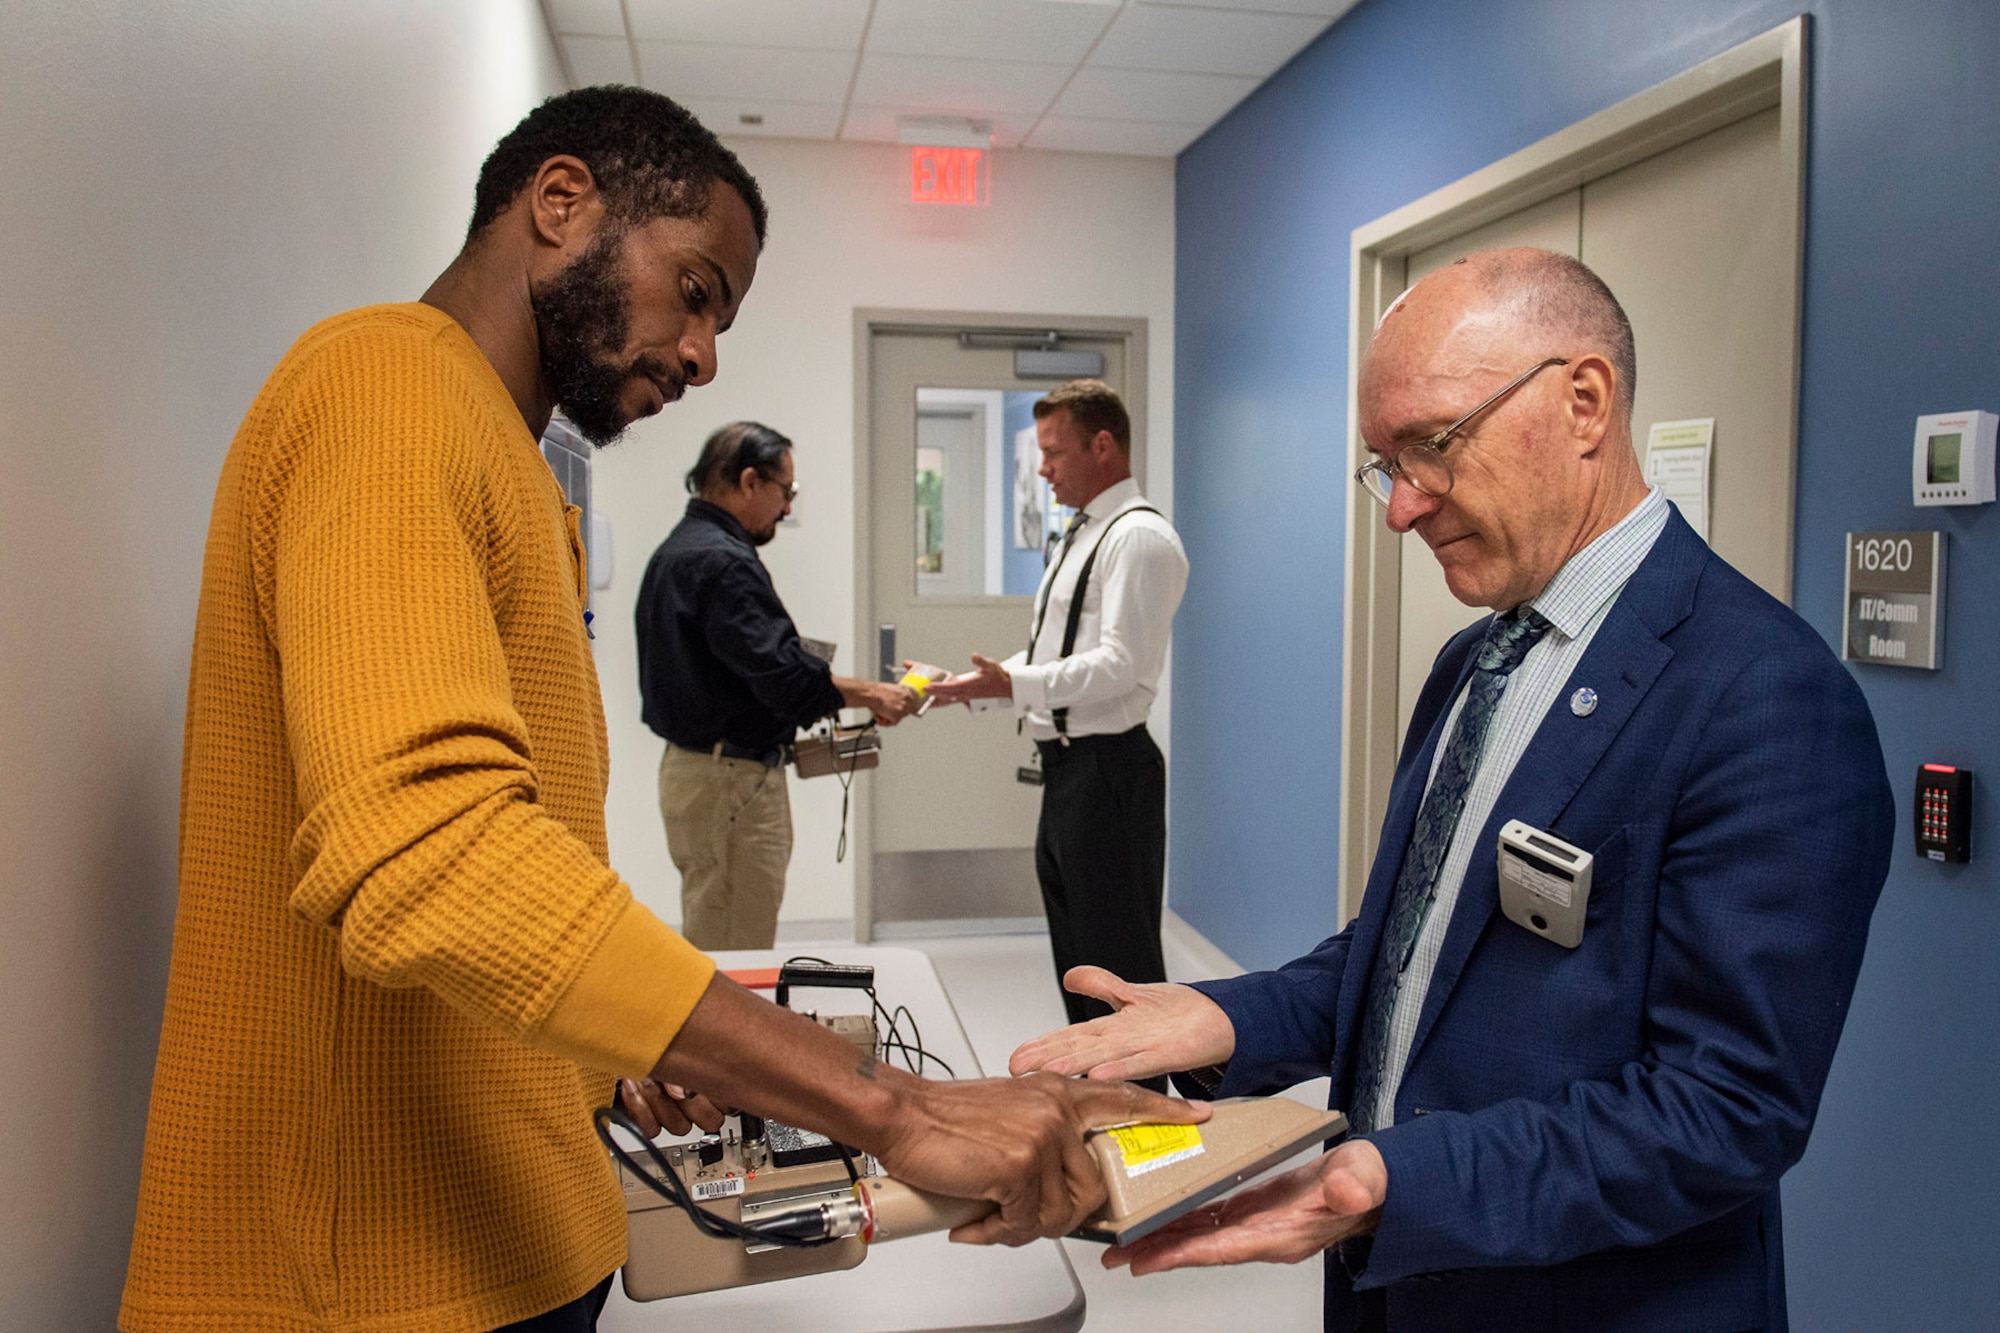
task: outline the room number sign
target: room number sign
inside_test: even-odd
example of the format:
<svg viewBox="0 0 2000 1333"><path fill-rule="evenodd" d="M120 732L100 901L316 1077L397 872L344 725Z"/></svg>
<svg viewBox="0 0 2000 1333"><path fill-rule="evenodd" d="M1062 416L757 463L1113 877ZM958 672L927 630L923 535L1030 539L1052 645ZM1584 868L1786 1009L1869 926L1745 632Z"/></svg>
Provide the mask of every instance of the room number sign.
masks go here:
<svg viewBox="0 0 2000 1333"><path fill-rule="evenodd" d="M1845 660L1935 670L1942 666L1941 619L1945 557L1944 533L1937 531L1847 533L1845 614L1842 652Z"/></svg>

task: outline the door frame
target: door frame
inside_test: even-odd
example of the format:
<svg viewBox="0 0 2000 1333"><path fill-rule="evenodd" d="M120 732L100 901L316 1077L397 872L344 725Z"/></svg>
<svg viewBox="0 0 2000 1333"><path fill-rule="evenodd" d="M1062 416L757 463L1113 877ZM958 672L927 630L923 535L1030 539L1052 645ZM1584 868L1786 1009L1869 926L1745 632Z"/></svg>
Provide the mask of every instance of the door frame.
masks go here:
<svg viewBox="0 0 2000 1333"><path fill-rule="evenodd" d="M1352 231L1350 245L1350 304L1347 403L1350 472L1366 460L1358 426L1358 372L1378 319L1405 287L1407 256L1773 107L1779 110L1778 210L1791 238L1793 262L1782 280L1781 298L1792 312L1778 358L1791 371L1785 428L1795 461L1798 417L1799 321L1803 275L1807 15L1803 14ZM1339 897L1342 924L1356 916L1377 845L1396 762L1400 540L1349 492L1344 596ZM1787 502L1779 518L1791 543L1793 472L1780 479Z"/></svg>
<svg viewBox="0 0 2000 1333"><path fill-rule="evenodd" d="M872 549L876 537L872 489L873 440L871 414L874 337L878 334L954 337L960 332L1023 333L1050 331L1123 343L1126 376L1123 398L1131 419L1133 472L1143 491L1147 477L1148 367L1148 320L1141 318L856 307L852 325L855 354L853 459L854 519L855 673L864 678L877 672ZM857 943L873 941L873 865L872 782L856 774L850 842L854 852L854 930Z"/></svg>

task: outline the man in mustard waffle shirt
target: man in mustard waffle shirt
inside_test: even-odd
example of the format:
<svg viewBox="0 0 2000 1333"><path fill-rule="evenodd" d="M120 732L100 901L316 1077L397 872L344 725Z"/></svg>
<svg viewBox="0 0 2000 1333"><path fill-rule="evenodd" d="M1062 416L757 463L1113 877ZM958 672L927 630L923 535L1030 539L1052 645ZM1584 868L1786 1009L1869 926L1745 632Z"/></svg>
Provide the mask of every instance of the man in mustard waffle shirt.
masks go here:
<svg viewBox="0 0 2000 1333"><path fill-rule="evenodd" d="M131 1333L250 1330L428 1333L589 1330L625 1248L622 1198L587 1115L620 1076L641 1122L714 1124L711 1099L824 1132L877 1155L898 1178L944 1193L997 1200L1001 1210L959 1238L1016 1243L1069 1230L1103 1198L1081 1130L1131 1119L1197 1120L1200 1110L1131 1088L1046 1077L934 1084L857 1057L848 1042L741 989L641 905L606 862L606 732L582 613L586 578L576 520L536 447L555 407L600 444L716 375L715 339L736 317L764 242L765 205L743 166L677 104L634 88L591 88L551 99L502 140L481 171L467 245L418 303L353 310L309 329L273 372L236 434L217 488L193 648L185 739L178 917L121 1327Z"/></svg>

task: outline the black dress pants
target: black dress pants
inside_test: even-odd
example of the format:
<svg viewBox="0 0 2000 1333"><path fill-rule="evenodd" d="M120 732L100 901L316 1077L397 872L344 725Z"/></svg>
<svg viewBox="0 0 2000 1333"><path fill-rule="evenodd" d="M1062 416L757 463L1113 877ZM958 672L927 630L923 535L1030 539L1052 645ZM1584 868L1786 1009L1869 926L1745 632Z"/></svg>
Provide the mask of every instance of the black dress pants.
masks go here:
<svg viewBox="0 0 2000 1333"><path fill-rule="evenodd" d="M1088 964L1103 967L1134 983L1166 981L1160 933L1165 853L1165 774L1163 757L1143 724L1122 734L1071 738L1070 743L1038 742L1045 782L1036 845L1036 866L1049 927L1058 983L1068 968ZM1104 1002L1063 992L1070 1022L1081 1022L1111 1012Z"/></svg>

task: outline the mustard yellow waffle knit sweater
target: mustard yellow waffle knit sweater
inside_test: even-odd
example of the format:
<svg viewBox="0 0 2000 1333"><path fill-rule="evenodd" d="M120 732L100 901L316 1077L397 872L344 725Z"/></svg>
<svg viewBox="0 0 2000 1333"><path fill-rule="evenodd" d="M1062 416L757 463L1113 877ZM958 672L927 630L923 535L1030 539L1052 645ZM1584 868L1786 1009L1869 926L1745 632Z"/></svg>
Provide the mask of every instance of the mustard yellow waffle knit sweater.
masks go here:
<svg viewBox="0 0 2000 1333"><path fill-rule="evenodd" d="M436 309L410 304L352 311L311 329L276 368L241 426L221 473L205 557L185 727L178 918L121 1327L136 1333L308 1330L446 1333L491 1329L573 1300L623 1261L625 1228L620 1196L586 1114L613 1074L643 1075L670 1042L712 976L712 964L641 907L605 861L605 728L581 608L587 586L575 519L501 381L463 329Z"/></svg>

